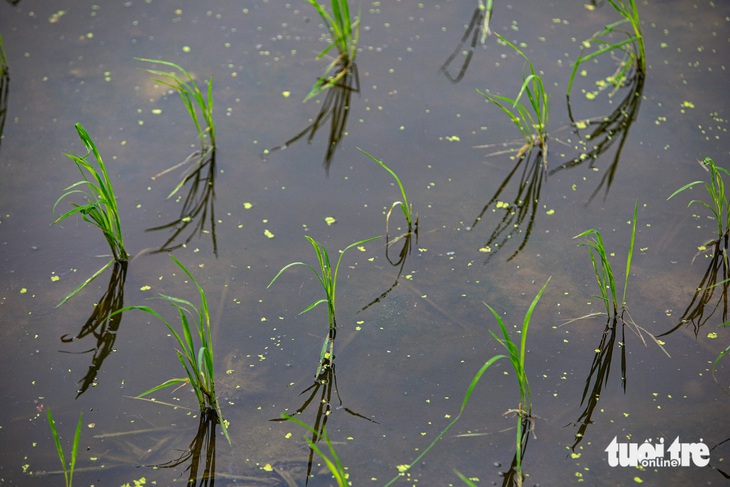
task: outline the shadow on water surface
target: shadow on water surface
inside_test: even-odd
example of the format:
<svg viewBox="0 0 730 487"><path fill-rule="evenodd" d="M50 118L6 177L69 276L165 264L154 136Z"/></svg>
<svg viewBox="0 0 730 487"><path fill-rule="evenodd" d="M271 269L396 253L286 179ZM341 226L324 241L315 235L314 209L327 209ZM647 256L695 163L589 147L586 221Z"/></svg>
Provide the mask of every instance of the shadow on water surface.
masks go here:
<svg viewBox="0 0 730 487"><path fill-rule="evenodd" d="M461 81L466 73L471 62L475 49L481 36L481 44L484 44L486 37L490 32L489 28L489 24L491 16L491 0L486 0L490 5L489 9L480 2L475 10L464 34L464 35L453 52L442 65L440 69L449 80L453 83L457 83ZM449 70L452 62L465 51L462 49L471 35L471 40L468 49L464 55L464 59L458 72L455 76L452 76Z"/></svg>

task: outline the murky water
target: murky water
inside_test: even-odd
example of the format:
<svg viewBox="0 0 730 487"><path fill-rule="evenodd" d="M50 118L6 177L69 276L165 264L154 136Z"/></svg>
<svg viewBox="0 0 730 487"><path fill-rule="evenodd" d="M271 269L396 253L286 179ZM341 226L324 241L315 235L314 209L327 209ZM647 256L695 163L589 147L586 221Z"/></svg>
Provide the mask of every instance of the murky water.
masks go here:
<svg viewBox="0 0 730 487"><path fill-rule="evenodd" d="M523 455L527 485L689 485L721 483L728 453L725 409L728 399L711 375L712 361L728 344L720 285L699 316L693 297L712 261L695 255L697 246L712 238L715 224L701 206L686 207L691 198L707 198L698 187L667 202L674 189L708 176L695 161L707 155L727 168L728 4L706 1L641 2L648 72L634 123L629 127L608 193L606 181L619 143L612 145L593 163L570 164L577 152L564 95L580 42L618 18L608 3L496 1L492 29L521 46L542 76L551 97L548 173L532 158L515 169L519 133L509 120L475 90L516 95L524 62L492 37L475 49L461 81L453 84L440 69L462 40L478 2L361 2L362 24L358 56L359 93L352 93L344 136L328 162L328 121L307 144L307 135L280 151L265 152L290 140L314 122L326 98L301 102L328 62L315 57L326 45L320 20L308 2L179 2L143 0L105 4L22 0L0 4L0 24L10 71L6 121L0 151L0 312L5 349L0 426L0 479L9 485L49 485L63 482L45 410L52 409L67 452L79 414L84 413L75 480L80 485L169 484L186 481L199 418L193 393L185 389L156 392L156 403L133 397L182 372L166 327L141 312L129 311L105 334L83 334L84 326L107 289L110 270L60 308L54 306L108 260L100 232L74 219L53 226L52 205L78 174L63 153L84 151L72 126L82 122L98 145L115 185L130 261L122 287L124 305L147 304L174 318L157 293L197 300L195 289L165 254L154 253L171 235L167 230L145 231L178 219L185 197L166 199L183 172L159 174L184 159L197 145L194 127L178 98L155 83L136 57L170 60L188 69L201 84L212 75L217 139L214 192L201 234L173 252L204 286L210 301L222 411L230 424L231 446L216 428L214 477L219 485L304 485L309 459L302 427L272 420L314 398L299 418L313 425L322 393L331 393L327 428L353 485L383 485L397 474L396 466L410 463L458 413L465 393L480 365L501 350L488 331L499 329L485 302L517 326L540 287L553 276L531 320L526 361L537 425ZM454 468L483 485L500 485L515 453L515 419L501 413L518 407L519 392L506 360L484 374L458 424L409 472L411 485L459 485ZM386 260L384 238L349 251L343 258L337 297L336 383L310 390L327 324L324 306L298 315L323 292L307 267L292 267L267 291L267 285L281 267L294 260L317 264L306 234L320 241L333 256L352 242L385 233L385 212L401 196L391 177L356 148L382 159L399 174L419 219L419 236L401 269ZM637 240L627 302L647 344L630 327L605 330L605 317L565 322L601 310L587 250L571 238L589 228L600 229L622 281L634 201L639 203ZM616 436L618 442L702 442L712 448L708 467L623 468L609 466L606 449ZM590 101L582 93L617 66L607 57L577 80L572 103L575 118L608 116L628 91ZM522 221L511 221L496 203L524 199L519 178L540 200ZM334 484L316 456L309 485ZM694 321L661 338L671 359L648 337L672 330L684 318ZM465 58L459 49L448 71L456 77ZM598 382L600 401L580 400ZM728 387L727 367L721 361L716 378ZM96 377L77 398L85 377ZM404 225L396 208L391 226ZM202 456L197 484L205 485ZM598 350L613 361L594 361ZM621 361L625 352L625 391Z"/></svg>

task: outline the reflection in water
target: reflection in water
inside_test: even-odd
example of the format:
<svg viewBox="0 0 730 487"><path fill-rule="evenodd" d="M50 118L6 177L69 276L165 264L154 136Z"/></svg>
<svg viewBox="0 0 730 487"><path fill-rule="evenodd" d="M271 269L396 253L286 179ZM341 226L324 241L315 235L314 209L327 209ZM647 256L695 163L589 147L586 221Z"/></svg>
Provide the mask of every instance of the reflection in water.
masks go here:
<svg viewBox="0 0 730 487"><path fill-rule="evenodd" d="M590 169L596 167L596 160L618 141L618 145L613 160L601 179L598 186L590 196L591 201L605 185L604 199L607 195L616 173L621 155L631 127L638 116L644 89L644 74L636 71L629 80L629 86L625 97L608 116L597 119L575 121L573 117L569 94L567 98L568 112L578 143L577 149L581 151L579 155L550 170L549 174L553 174L561 170L578 166L589 160ZM585 136L580 133L582 128L593 128L591 132Z"/></svg>
<svg viewBox="0 0 730 487"><path fill-rule="evenodd" d="M183 162L155 176L158 177L176 168L194 161L196 162L186 173L181 181L168 197L169 198L176 194L182 187L189 184L189 188L180 213L180 217L166 224L147 229L147 231L172 230L172 234L167 240L156 252L169 252L187 244L197 235L204 233L210 233L212 241L214 254L218 257L214 211L216 163L215 158L215 149L206 147L203 151L199 150L195 151ZM192 227L190 233L183 241L178 239L188 228ZM210 221L210 230L206 230L206 221Z"/></svg>
<svg viewBox="0 0 730 487"><path fill-rule="evenodd" d="M190 463L185 470L188 474L187 486L200 487L213 487L215 483L215 469L216 429L219 419L216 410L212 408L206 408L201 413L198 430L196 435L190 444L187 451L184 451L177 459L158 465L153 468L175 468L189 461Z"/></svg>
<svg viewBox="0 0 730 487"><path fill-rule="evenodd" d="M490 200L483 208L472 224L472 229L485 218L485 214L491 209L495 213L498 209L504 212L502 219L497 225L481 250L490 254L487 261L500 250L515 233L523 233L522 240L518 248L507 260L512 260L525 247L535 221L542 184L547 175L544 169L542 149L538 148L537 155L533 157L533 149L529 149L526 154L521 155L512 169ZM522 172L511 203L501 200L500 197L522 165Z"/></svg>
<svg viewBox="0 0 730 487"><path fill-rule="evenodd" d="M728 288L730 284L730 278L728 271L727 243L722 247L721 239L714 243L711 260L705 273L690 303L685 310L676 326L659 336L669 335L684 325L692 324L696 338L700 330L710 319L722 304L722 323L727 322L728 310ZM714 305L710 304L717 289L721 289ZM721 279L718 283L718 275L721 271Z"/></svg>
<svg viewBox="0 0 730 487"><path fill-rule="evenodd" d="M396 238L391 242L386 242L386 258L391 265L398 268L398 272L395 280L389 288L376 298L361 309L360 312L379 302L383 299L397 286L405 264L406 260L412 249L412 238L415 232L409 232ZM390 257L389 252L390 246L394 244L401 239L403 239L403 245L398 255L398 260L394 261ZM416 230L416 243L418 238L417 229Z"/></svg>
<svg viewBox="0 0 730 487"><path fill-rule="evenodd" d="M451 55L449 56L440 69L451 82L458 83L463 78L469 66L478 40L481 34L482 43L483 45L486 36L489 32L489 22L491 14L491 10L488 11L485 7L480 4L475 10L471 20L464 35ZM471 35L470 46L465 55L465 58L459 71L455 77L451 75L448 68L457 56L463 52L463 47Z"/></svg>
<svg viewBox="0 0 730 487"><path fill-rule="evenodd" d="M522 467L529 438L530 432L534 432L534 420L527 415L519 420L518 429L518 433L519 437L516 442L516 450L509 470L503 474L505 476L501 487L522 487L524 479Z"/></svg>
<svg viewBox="0 0 730 487"><path fill-rule="evenodd" d="M327 150L324 159L324 167L328 174L335 152L339 145L344 134L350 110L350 99L353 92L360 93L359 77L357 65L353 63L350 69L347 69L346 73L338 79L337 83L328 89L322 106L314 121L303 130L280 146L267 150L264 154L283 149L307 135L307 142L311 143L317 132L327 121L331 119Z"/></svg>
<svg viewBox="0 0 730 487"><path fill-rule="evenodd" d="M581 399L580 405L585 407L581 414L575 422L568 425L578 426L578 430L575 434L575 440L571 447L573 453L584 437L588 427L592 422L592 415L601 395L603 387L607 384L610 372L617 335L618 320L615 316L613 319L609 318L604 329L601 339L594 356ZM619 342L624 345L621 348L621 377L622 387L625 394L626 388L626 356L625 325L622 320L620 327L621 338Z"/></svg>
<svg viewBox="0 0 730 487"><path fill-rule="evenodd" d="M98 372L107 356L111 353L122 318L122 313L114 314L123 307L124 295L124 288L127 271L127 261L122 262L115 262L108 288L95 307L91 315L76 336L65 335L60 338L62 342L69 343L91 334L97 339L96 347L80 353L93 353L91 364L86 375L80 380L81 386L78 391L77 398L86 391L96 378Z"/></svg>
<svg viewBox="0 0 730 487"><path fill-rule="evenodd" d="M0 35L0 145L2 141L4 131L4 127L7 115L7 108L9 88L10 79L9 74L9 69L5 53L3 38Z"/></svg>
<svg viewBox="0 0 730 487"><path fill-rule="evenodd" d="M608 318L599 346L595 349L595 353L583 392L580 405L587 404L577 420L565 426L578 425L578 430L575 435L575 440L571 447L573 452L584 438L588 425L592 424L592 415L599 400L603 387L607 384L613 358L613 352L617 342L617 336L620 327L621 336L618 344L621 350L620 362L621 366L621 378L622 388L625 394L627 383L627 354L626 350L628 345L625 338L625 331L626 327L639 337L646 348L647 344L644 335L648 336L664 353L667 357L671 357L657 338L635 322L626 308L624 307L623 311ZM588 315L582 318L588 318L605 313L597 313Z"/></svg>

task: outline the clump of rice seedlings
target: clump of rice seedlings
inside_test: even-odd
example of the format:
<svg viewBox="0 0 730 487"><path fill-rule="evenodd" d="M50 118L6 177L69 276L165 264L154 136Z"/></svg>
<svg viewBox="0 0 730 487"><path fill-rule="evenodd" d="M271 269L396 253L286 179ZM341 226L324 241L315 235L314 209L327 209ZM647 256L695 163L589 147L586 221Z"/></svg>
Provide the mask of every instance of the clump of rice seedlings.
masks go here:
<svg viewBox="0 0 730 487"><path fill-rule="evenodd" d="M491 32L489 25L492 16L493 4L493 0L478 0L478 4L468 25L464 35L454 51L443 64L440 69L453 83L458 83L464 76L470 64L478 40L480 40L481 44L485 44L487 37ZM470 46L462 65L456 76L452 77L448 70L449 67L455 58L463 52L463 47L471 35Z"/></svg>
<svg viewBox="0 0 730 487"><path fill-rule="evenodd" d="M57 223L77 214L81 215L82 219L101 230L110 248L113 257L110 261L75 290L63 299L57 306L61 305L77 293L92 281L114 262L126 262L129 256L125 249L116 197L104 163L98 150L92 139L81 124L77 123L75 127L80 138L87 149L87 153L83 156L70 153L64 154L73 161L81 174L83 179L67 187L55 203L53 209L54 213L59 203L70 195L82 195L86 200L85 204L72 203L73 208L56 219L53 223ZM89 158L90 154L96 161L95 165Z"/></svg>
<svg viewBox="0 0 730 487"><path fill-rule="evenodd" d="M337 278L342 259L347 250L364 244L381 237L373 237L352 243L342 250L333 269L326 248L310 236L304 236L314 248L319 264L319 272L312 266L303 262L293 262L285 266L276 274L267 287L267 289L289 268L300 265L308 267L316 276L325 292L325 297L312 303L299 314L302 314L325 302L328 310L328 322L329 332L323 343L321 351L319 364L315 374L315 378L320 376L322 372L326 369L334 358L334 342L336 335L336 317L335 319Z"/></svg>
<svg viewBox="0 0 730 487"><path fill-rule="evenodd" d="M670 195L668 200L682 192L698 184L703 184L706 190L710 200L709 202L698 199L694 199L689 202L688 207L696 203L706 207L710 210L717 226L717 238L705 243L704 248L717 242L722 243L724 240L724 249L728 249L728 236L730 232L730 201L725 195L723 174L730 175L728 170L716 165L713 159L709 157L705 157L702 161L698 161L703 168L710 173L710 183L700 180L689 183L683 186Z"/></svg>
<svg viewBox="0 0 730 487"><path fill-rule="evenodd" d="M609 253L605 247L600 231L594 229L586 230L573 238L584 238L588 240L578 245L588 249L600 295L594 296L604 303L607 317L615 322L619 320L624 324L631 325L632 329L641 339L645 343L642 332L647 334L662 350L668 357L669 355L656 337L635 323L628 312L626 299L635 242L638 207L638 201L636 201L633 214L631 234L627 256L623 292L620 302L618 298L616 281L612 265L608 258Z"/></svg>
<svg viewBox="0 0 730 487"><path fill-rule="evenodd" d="M627 79L632 77L631 71L633 70L635 75L644 76L646 72L645 49L641 26L641 22L635 0L608 0L615 10L621 15L622 19L605 26L603 30L595 33L588 39L583 42L583 47L578 58L573 64L573 68L567 90L567 96L570 96L574 80L581 65L604 54L618 52L622 54L622 58L614 74L608 77L607 83L600 83L605 88L613 84L614 92L626 83ZM626 38L614 42L608 39L612 33L622 34ZM618 28L626 24L630 24L630 30L625 30ZM595 47L593 51L584 55L585 50Z"/></svg>
<svg viewBox="0 0 730 487"><path fill-rule="evenodd" d="M400 191L402 200L396 201L392 203L386 215L386 247L389 239L389 222L392 212L396 207L400 207L407 223L407 234L414 233L417 237L418 233L418 214L414 214L412 206L408 201L407 195L405 189L398 176L393 170L380 160L377 159L367 152L359 148L357 149L378 164L390 174L394 179Z"/></svg>
<svg viewBox="0 0 730 487"><path fill-rule="evenodd" d="M64 477L66 487L71 487L73 479L77 457L83 415L81 412L76 428L71 450L70 462L67 463L63 448L61 444L60 437L57 431L53 417L50 408L47 408L47 417L48 421L56 447L60 462L62 466Z"/></svg>
<svg viewBox="0 0 730 487"><path fill-rule="evenodd" d="M391 485L401 478L431 450L435 445L456 423L462 416L473 391L484 373L496 362L505 358L509 360L515 372L520 392L520 402L518 408L505 413L516 413L518 417L516 453L514 465L517 485L521 485L522 479L521 467L522 463L523 441L526 435L527 429L531 429L532 413L532 399L525 369L526 341L532 314L547 286L550 281L550 277L533 300L524 318L521 331L520 347L513 341L500 315L486 303L485 304L497 320L502 332L502 339L490 330L490 334L508 351L508 355L499 354L492 357L484 363L472 380L463 399L459 413L435 439L409 465L398 465L399 474L387 483L386 487Z"/></svg>
<svg viewBox="0 0 730 487"><path fill-rule="evenodd" d="M542 79L536 72L530 59L515 45L499 34L495 34L500 40L524 58L529 69L529 75L523 71L521 88L514 99L503 96L477 90L486 100L498 106L511 120L518 129L525 140L525 144L521 147L516 156L518 159L536 146L541 149L545 165L547 165L547 143L550 97L545 90ZM527 104L521 101L523 94L527 99Z"/></svg>
<svg viewBox="0 0 730 487"><path fill-rule="evenodd" d="M304 101L311 99L326 90L337 85L340 81L353 67L357 52L357 47L359 38L360 14L355 15L354 19L351 18L348 0L330 0L331 13L315 0L307 0L315 9L323 21L332 40L327 47L319 53L316 59L320 59L331 51L336 51L337 55L326 68L324 72L318 79L306 97Z"/></svg>
<svg viewBox="0 0 730 487"><path fill-rule="evenodd" d="M207 94L204 96L194 79L187 71L175 63L163 60L136 58L137 60L149 63L161 64L175 70L171 72L151 69L146 69L149 73L155 76L154 80L178 93L190 116L195 125L201 147L200 159L204 160L208 152L215 149L216 145L215 134L215 124L212 117L213 107L212 87L213 77L208 80Z"/></svg>
<svg viewBox="0 0 730 487"><path fill-rule="evenodd" d="M219 402L216 396L215 383L214 353L212 335L212 328L207 300L204 290L180 261L170 254L171 259L184 272L197 288L201 303L199 307L187 300L161 294L161 298L177 310L181 326L181 332L175 329L165 318L152 308L143 305L124 307L120 312L133 309L142 311L154 316L164 323L178 344L177 356L186 373L186 377L170 379L142 393L137 397L143 397L167 387L187 384L191 386L196 396L202 414L208 411L215 411L226 438L230 441L228 434L226 422L223 418ZM197 346L194 338L197 334Z"/></svg>

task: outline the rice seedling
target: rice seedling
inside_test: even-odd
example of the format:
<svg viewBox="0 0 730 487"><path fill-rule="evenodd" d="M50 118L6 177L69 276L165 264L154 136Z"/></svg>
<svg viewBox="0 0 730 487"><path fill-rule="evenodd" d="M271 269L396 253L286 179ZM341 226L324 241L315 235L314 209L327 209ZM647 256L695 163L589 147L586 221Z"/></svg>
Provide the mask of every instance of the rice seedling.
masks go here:
<svg viewBox="0 0 730 487"><path fill-rule="evenodd" d="M180 261L170 254L170 258L188 277L197 289L201 303L199 307L187 300L160 294L161 298L177 310L181 326L181 333L176 330L165 318L152 308L142 305L131 306L123 308L119 312L130 310L139 310L154 316L166 326L177 342L178 346L177 355L180 362L186 373L186 377L170 379L144 392L136 397L143 397L167 387L187 384L192 387L197 399L201 413L212 410L216 413L224 434L230 443L226 422L223 418L219 402L216 397L214 355L212 336L212 328L207 300L204 290ZM194 334L195 332L199 345L196 349Z"/></svg>
<svg viewBox="0 0 730 487"><path fill-rule="evenodd" d="M588 39L583 42L583 47L578 58L574 63L566 94L570 96L577 73L581 65L604 54L609 53L621 52L623 56L615 72L608 79L608 83L600 83L604 87L614 85L613 93L625 83L632 76L631 72L632 68L635 75L645 76L646 66L644 42L641 27L641 22L635 0L608 0L615 10L621 15L622 19L605 26L603 30L596 32ZM607 39L614 32L625 35L625 39L615 42ZM626 23L630 24L631 31L618 28ZM588 54L584 55L585 50L593 46L597 48Z"/></svg>
<svg viewBox="0 0 730 487"><path fill-rule="evenodd" d="M547 165L547 144L550 97L545 90L542 79L536 72L530 59L515 45L499 34L495 33L499 40L504 43L520 55L525 60L530 72L527 76L523 69L522 84L517 96L513 99L503 96L477 90L486 100L498 106L511 120L518 129L525 140L525 144L521 147L517 154L517 158L521 157L535 146L541 149L545 165ZM527 97L528 104L521 102L523 95Z"/></svg>
<svg viewBox="0 0 730 487"><path fill-rule="evenodd" d="M78 447L82 423L83 413L80 413L73 441L71 451L70 462L67 463L63 448L61 444L60 437L57 431L53 417L50 408L47 408L47 417L48 421L56 447L60 462L62 466L64 477L66 487L71 487L73 479L78 451Z"/></svg>
<svg viewBox="0 0 730 487"><path fill-rule="evenodd" d="M170 61L141 58L136 58L137 60L149 63L160 64L175 70L171 72L152 69L145 70L155 76L154 80L178 93L190 116L195 125L201 147L200 159L204 160L210 150L215 150L216 145L215 132L215 124L212 116L213 108L212 86L213 82L213 76L208 81L207 94L204 96L194 79L185 69Z"/></svg>
<svg viewBox="0 0 730 487"><path fill-rule="evenodd" d="M656 337L634 322L628 311L626 299L636 235L636 227L638 208L638 199L635 204L632 222L631 234L627 256L623 292L620 302L618 298L618 290L613 269L608 257L609 254L606 249L600 232L595 229L586 230L573 238L580 238L587 237L588 241L578 244L589 249L589 253L600 295L594 296L604 303L606 314L612 320L619 320L624 324L630 325L632 329L646 345L642 332L647 334L662 350L668 357L669 355Z"/></svg>
<svg viewBox="0 0 730 487"><path fill-rule="evenodd" d="M340 252L336 265L333 270L326 248L310 236L304 236L314 248L319 264L319 272L312 266L303 262L293 262L285 266L276 274L267 287L267 289L289 268L300 265L308 267L317 277L325 293L325 297L312 303L299 314L305 313L323 303L327 303L329 332L323 343L320 355L320 361L315 374L315 378L320 376L322 372L326 369L334 358L334 342L336 335L336 320L335 316L337 279L340 265L344 254L350 249L374 240L381 237L373 237L352 243Z"/></svg>
<svg viewBox="0 0 730 487"><path fill-rule="evenodd" d="M57 205L68 196L78 194L82 195L87 199L85 204L72 203L73 208L60 216L53 223L58 223L76 214L80 214L83 220L101 230L110 248L113 257L110 261L75 290L63 299L57 306L61 305L77 293L92 281L114 262L126 262L129 256L125 249L116 197L103 160L95 144L83 126L78 122L75 127L79 136L87 150L86 155L82 156L70 153L64 154L72 160L80 172L83 179L67 187L52 207L55 214ZM89 155L93 155L96 162L96 167L89 159Z"/></svg>
<svg viewBox="0 0 730 487"><path fill-rule="evenodd" d="M392 203L386 215L386 250L388 246L389 236L389 222L392 212L396 207L400 207L407 223L408 231L405 233L409 234L414 233L417 238L418 232L418 214L414 214L412 206L408 201L408 198L404 187L398 176L393 170L380 160L374 157L363 149L357 149L373 161L380 165L384 169L393 177L400 191L402 200L396 201Z"/></svg>
<svg viewBox="0 0 730 487"><path fill-rule="evenodd" d="M724 168L716 165L713 159L709 157L705 157L702 161L698 161L703 168L710 173L710 183L699 180L689 183L683 186L670 195L668 200L688 189L699 184L703 184L710 198L710 202L698 199L694 199L689 202L688 207L696 203L706 207L710 210L717 226L717 238L705 243L704 248L716 242L724 243L724 249L728 249L728 238L730 231L730 201L725 194L723 174L730 175L730 172Z"/></svg>
<svg viewBox="0 0 730 487"><path fill-rule="evenodd" d="M458 83L462 79L466 72L473 56L478 40L484 46L487 36L492 33L489 26L492 15L493 5L493 0L478 0L478 4L468 25L464 35L454 51L443 64L440 69L453 83ZM459 71L455 77L452 77L448 70L449 67L456 57L463 52L463 47L471 35L470 47Z"/></svg>
<svg viewBox="0 0 730 487"><path fill-rule="evenodd" d="M326 90L337 85L352 69L356 56L359 37L360 17L360 12L352 19L350 13L349 0L330 0L330 6L332 13L329 12L315 0L307 0L315 9L323 21L331 38L330 44L318 54L317 59L320 59L334 49L338 54L327 67L324 72L318 79L304 100L305 102Z"/></svg>
<svg viewBox="0 0 730 487"><path fill-rule="evenodd" d="M508 355L499 354L492 357L484 363L472 380L463 399L459 413L410 464L398 466L399 473L387 483L386 487L391 485L401 478L431 450L435 445L456 423L461 417L476 386L484 373L496 362L505 358L509 360L515 372L520 392L520 402L517 410L511 410L506 413L516 413L518 417L517 438L517 443L515 459L515 469L518 485L521 485L522 479L521 467L522 463L523 442L526 431L531 428L532 412L532 399L525 369L526 341L532 314L546 288L550 281L549 277L546 282L531 303L524 317L521 332L520 347L513 341L500 315L486 303L485 304L497 320L502 332L502 339L490 330L491 335L508 351Z"/></svg>
<svg viewBox="0 0 730 487"><path fill-rule="evenodd" d="M281 419L291 421L307 430L313 435L312 439L304 437L311 450L316 453L325 463L328 469L333 476L339 487L345 487L350 485L348 479L349 475L341 462L327 431L326 427L323 427L321 431L316 430L292 415L282 414ZM319 439L323 439L329 451L330 457L327 456L317 444Z"/></svg>

